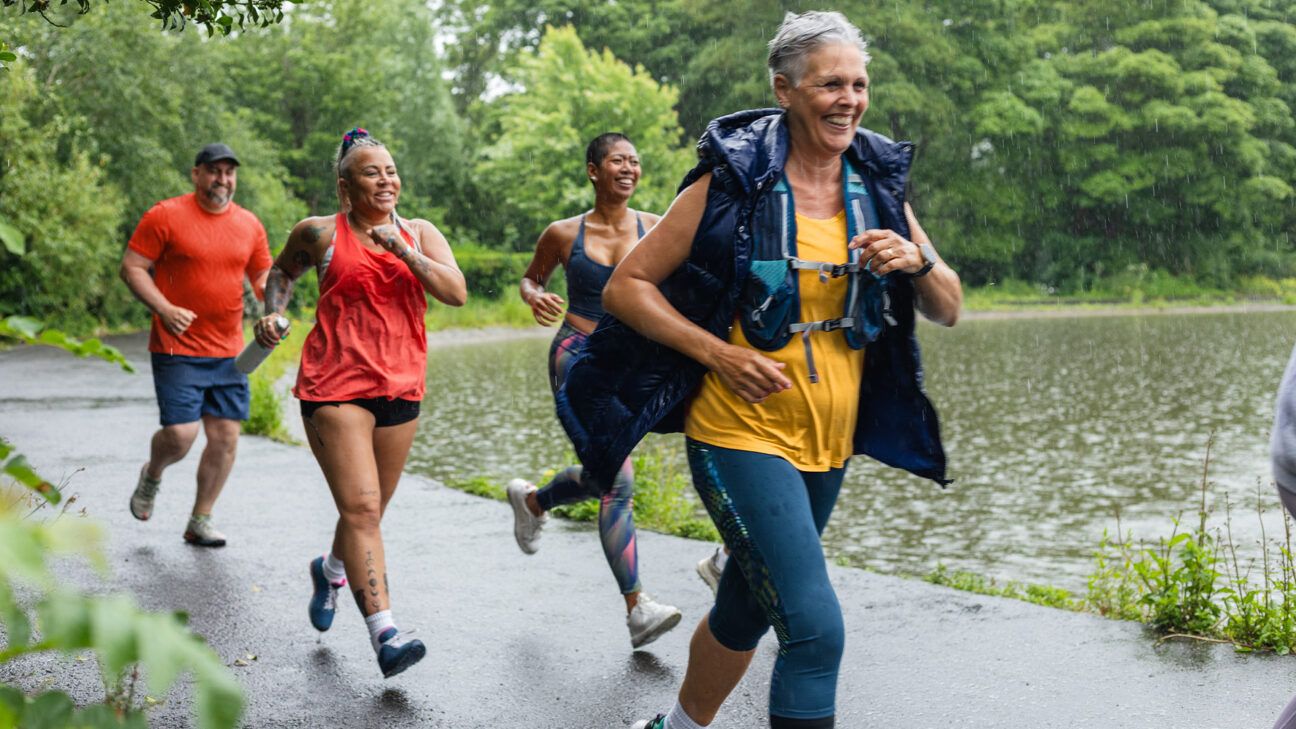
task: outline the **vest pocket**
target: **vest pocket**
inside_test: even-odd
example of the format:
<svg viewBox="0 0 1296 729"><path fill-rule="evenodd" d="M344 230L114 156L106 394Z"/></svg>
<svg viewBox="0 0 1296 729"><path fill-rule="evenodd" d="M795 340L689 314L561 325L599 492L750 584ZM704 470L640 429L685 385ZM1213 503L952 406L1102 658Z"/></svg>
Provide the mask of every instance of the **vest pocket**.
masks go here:
<svg viewBox="0 0 1296 729"><path fill-rule="evenodd" d="M858 298L851 313L854 319L853 324L847 332L848 344L853 348L858 349L878 339L887 327L897 324L891 310L889 283L885 277L879 278L870 273L860 274L855 294Z"/></svg>
<svg viewBox="0 0 1296 729"><path fill-rule="evenodd" d="M751 262L750 273L744 285L739 303L740 321L745 336L754 347L767 351L779 349L790 340L789 325L794 321L798 301L791 272L786 259L772 260L755 260Z"/></svg>

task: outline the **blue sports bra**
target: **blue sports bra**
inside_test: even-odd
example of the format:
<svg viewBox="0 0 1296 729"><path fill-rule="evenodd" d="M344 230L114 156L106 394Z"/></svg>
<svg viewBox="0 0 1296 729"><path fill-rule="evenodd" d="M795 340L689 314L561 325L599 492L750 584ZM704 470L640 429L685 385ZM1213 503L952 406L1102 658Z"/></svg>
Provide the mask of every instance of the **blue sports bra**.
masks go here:
<svg viewBox="0 0 1296 729"><path fill-rule="evenodd" d="M573 243L566 268L568 303L569 311L596 323L605 313L601 303L601 294L615 267L595 262L586 255L584 249L585 225L585 215L582 213L578 233ZM636 212L638 238L642 239L645 233L640 214Z"/></svg>

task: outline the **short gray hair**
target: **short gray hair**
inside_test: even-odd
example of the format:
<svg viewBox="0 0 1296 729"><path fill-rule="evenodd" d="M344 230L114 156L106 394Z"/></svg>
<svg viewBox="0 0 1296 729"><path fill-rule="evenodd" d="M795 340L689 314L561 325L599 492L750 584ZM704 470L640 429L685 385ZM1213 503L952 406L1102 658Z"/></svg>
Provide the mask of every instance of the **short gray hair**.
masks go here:
<svg viewBox="0 0 1296 729"><path fill-rule="evenodd" d="M769 43L768 66L771 85L776 75L784 75L794 87L799 83L806 67L806 57L812 52L825 45L837 43L854 45L860 52L865 65L872 59L867 50L867 44L858 28L851 23L841 13L833 11L809 11L798 15L790 11L786 14L774 37Z"/></svg>

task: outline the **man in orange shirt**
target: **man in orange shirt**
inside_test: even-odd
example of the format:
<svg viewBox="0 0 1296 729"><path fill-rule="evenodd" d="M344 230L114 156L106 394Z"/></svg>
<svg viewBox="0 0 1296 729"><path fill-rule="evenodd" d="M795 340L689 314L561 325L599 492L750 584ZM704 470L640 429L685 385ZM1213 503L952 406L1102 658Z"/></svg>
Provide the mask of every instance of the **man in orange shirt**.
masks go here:
<svg viewBox="0 0 1296 729"><path fill-rule="evenodd" d="M158 202L142 218L123 257L120 274L134 295L154 313L149 342L161 427L152 437L149 461L144 464L129 505L136 519L149 520L164 469L184 458L197 436L200 421L207 440L197 471L197 493L184 538L190 544L212 547L224 546L226 539L211 523L211 512L234 462L241 421L247 419L250 399L246 376L234 369L234 359L242 347L243 281L246 276L260 300L271 263L264 227L252 213L233 203L239 160L228 146L214 142L198 152L191 174L195 192Z"/></svg>

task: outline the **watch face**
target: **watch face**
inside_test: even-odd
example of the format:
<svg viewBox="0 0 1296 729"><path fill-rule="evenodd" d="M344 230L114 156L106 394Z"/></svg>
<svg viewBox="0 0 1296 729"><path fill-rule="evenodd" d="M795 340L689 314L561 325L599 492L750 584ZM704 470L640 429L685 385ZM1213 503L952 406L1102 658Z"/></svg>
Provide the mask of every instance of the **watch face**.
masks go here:
<svg viewBox="0 0 1296 729"><path fill-rule="evenodd" d="M931 266L935 264L937 260L936 253L934 247L931 243L924 243L919 246L921 255L925 265Z"/></svg>

